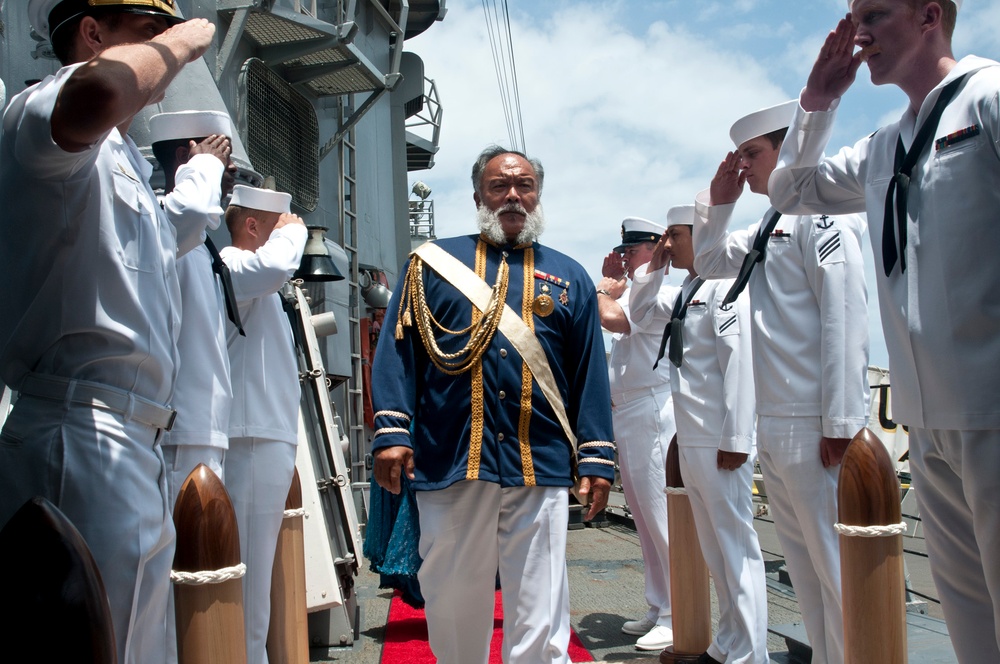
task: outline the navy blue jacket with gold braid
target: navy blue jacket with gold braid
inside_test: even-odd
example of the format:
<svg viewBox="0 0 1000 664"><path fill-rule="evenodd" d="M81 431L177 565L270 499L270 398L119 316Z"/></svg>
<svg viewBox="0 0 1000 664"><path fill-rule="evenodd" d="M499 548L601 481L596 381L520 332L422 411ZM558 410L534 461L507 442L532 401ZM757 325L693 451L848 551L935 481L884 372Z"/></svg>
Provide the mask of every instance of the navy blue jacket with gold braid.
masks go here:
<svg viewBox="0 0 1000 664"><path fill-rule="evenodd" d="M416 490L442 489L462 479L476 479L512 486L572 486L570 444L548 402L512 344L498 331L478 364L461 375L447 375L432 365L416 327L404 327L404 338L399 342L394 335L408 262L388 307L372 369L372 397L376 412L373 450L400 445L414 448ZM495 283L503 250L508 251L509 281L506 303L532 328L546 354L578 443L579 475L614 479L614 451L607 366L594 289L583 267L562 253L538 244L498 248L472 235L436 241L438 245L491 284ZM467 298L427 267L423 270L427 306L439 324L450 330L464 330L472 323L473 307ZM445 353L464 347L469 335L439 335L436 342ZM545 295L551 297L551 312L546 317L532 312L535 298Z"/></svg>

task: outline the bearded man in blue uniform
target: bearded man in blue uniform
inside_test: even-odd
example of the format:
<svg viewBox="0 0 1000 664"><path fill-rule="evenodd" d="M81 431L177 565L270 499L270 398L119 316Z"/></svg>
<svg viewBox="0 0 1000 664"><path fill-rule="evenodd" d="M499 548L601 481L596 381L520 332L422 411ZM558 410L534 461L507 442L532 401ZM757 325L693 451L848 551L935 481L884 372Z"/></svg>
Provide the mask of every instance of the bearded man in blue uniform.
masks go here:
<svg viewBox="0 0 1000 664"><path fill-rule="evenodd" d="M568 587L565 557L569 490L579 474L579 495L590 502L588 520L605 507L614 471L614 452L607 368L593 283L578 262L536 242L545 221L539 201L543 178L542 164L519 153L494 146L482 152L471 170L480 234L431 242L413 251L387 310L385 328L396 333L381 336L373 367L375 480L384 488L398 494L402 472L411 479L420 511L420 586L425 597L430 646L441 664L487 663L493 626L495 580L498 570L504 605L504 661L514 664L565 664L570 633Z"/></svg>

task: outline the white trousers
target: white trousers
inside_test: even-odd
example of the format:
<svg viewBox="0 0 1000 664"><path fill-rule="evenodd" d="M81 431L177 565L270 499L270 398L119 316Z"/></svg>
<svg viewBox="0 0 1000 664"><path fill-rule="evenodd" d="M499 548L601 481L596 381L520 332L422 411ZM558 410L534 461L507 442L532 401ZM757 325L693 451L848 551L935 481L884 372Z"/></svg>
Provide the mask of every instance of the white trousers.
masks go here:
<svg viewBox="0 0 1000 664"><path fill-rule="evenodd" d="M844 640L839 545L839 537L833 527L838 518L837 490L840 467L823 468L820 455L821 424L819 417L783 417L759 416L758 421L758 452L770 508L812 650L812 664L840 664L844 657Z"/></svg>
<svg viewBox="0 0 1000 664"><path fill-rule="evenodd" d="M498 571L503 595L503 663L508 664L568 664L570 621L566 552L568 517L568 489L552 487L503 487L486 481L462 481L442 490L416 492L421 532L419 550L423 561L417 576L425 599L430 646L439 664L487 664L494 621L495 582Z"/></svg>
<svg viewBox="0 0 1000 664"><path fill-rule="evenodd" d="M248 664L267 664L266 643L270 614L270 593L273 561L286 500L294 472L296 447L290 443L259 438L230 438L230 446L225 456L225 471L226 485L236 513L239 531L241 559L248 569L243 579L243 600Z"/></svg>
<svg viewBox="0 0 1000 664"><path fill-rule="evenodd" d="M82 534L100 570L110 605L120 664L154 664L165 662L166 636L165 624L174 546L174 530L167 504L164 461L157 441L158 429L133 421L125 421L124 416L95 408L21 395L5 423L0 444L0 523L4 524L22 504L37 494L45 497L60 509Z"/></svg>
<svg viewBox="0 0 1000 664"><path fill-rule="evenodd" d="M910 462L933 576L956 655L961 664L977 662L1000 662L1000 499L1000 432L995 430L957 431L909 428Z"/></svg>
<svg viewBox="0 0 1000 664"><path fill-rule="evenodd" d="M696 525L699 542L707 565L714 579L720 611L719 629L707 651L714 659L731 664L766 664L770 661L767 652L767 602L764 563L753 522L752 488L753 458L734 471L719 469L717 465L717 448L680 446L679 453L681 470Z"/></svg>
<svg viewBox="0 0 1000 664"><path fill-rule="evenodd" d="M224 448L201 445L173 445L167 444L162 446L166 469L166 477L168 504L171 514L173 513L181 486L195 467L202 463L209 467L220 479L224 479L223 464L226 450ZM174 595L172 591L168 594L168 606L166 619L167 635L166 647L167 651L167 664L173 664L178 661Z"/></svg>
<svg viewBox="0 0 1000 664"><path fill-rule="evenodd" d="M643 556L645 583L645 597L649 609L646 617L659 625L671 626L671 611L669 565L669 542L665 488L665 463L667 450L675 429L672 395L668 387L667 391L652 392L625 401L621 396L614 397L613 421L624 494L633 517Z"/></svg>

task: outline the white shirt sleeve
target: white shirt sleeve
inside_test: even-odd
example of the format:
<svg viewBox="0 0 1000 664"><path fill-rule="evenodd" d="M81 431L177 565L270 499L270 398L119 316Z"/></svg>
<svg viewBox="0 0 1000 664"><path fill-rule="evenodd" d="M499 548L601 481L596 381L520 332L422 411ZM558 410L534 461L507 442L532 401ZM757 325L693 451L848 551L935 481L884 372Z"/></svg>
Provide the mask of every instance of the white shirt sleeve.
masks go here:
<svg viewBox="0 0 1000 664"><path fill-rule="evenodd" d="M821 230L809 217L809 228L802 231L804 269L819 306L821 326L820 355L822 381L821 406L821 421L824 436L836 438L852 438L867 422L868 407L866 399L868 394L867 375L869 340L867 293L860 237L865 230L864 218L856 215L844 215L830 218L834 223L831 229Z"/></svg>
<svg viewBox="0 0 1000 664"><path fill-rule="evenodd" d="M14 148L14 154L18 164L34 177L56 180L66 180L94 165L97 159L101 146L113 128L88 148L79 152L68 152L55 143L52 137L52 114L62 88L70 77L83 62L60 69L53 78L47 78L23 99L14 99L4 114L4 122L19 122Z"/></svg>
<svg viewBox="0 0 1000 664"><path fill-rule="evenodd" d="M866 208L865 195L865 169L868 138L863 139L851 147L845 147L834 157L824 158L824 151L832 133L837 103L830 110L823 112L806 112L799 105L779 153L777 165L769 180L769 198L775 209L788 214L840 214L864 212Z"/></svg>
<svg viewBox="0 0 1000 664"><path fill-rule="evenodd" d="M636 268L628 297L628 306L627 310L633 329L633 334L637 330L661 333L670 319L673 304L678 291L677 287L664 282L666 271L665 267L647 273L648 263Z"/></svg>
<svg viewBox="0 0 1000 664"><path fill-rule="evenodd" d="M214 230L220 225L221 217L224 212L220 204L221 196L221 180L225 171L225 166L219 158L209 154L197 154L176 170L174 190L163 197L163 209L177 232L178 257L182 256L204 242L206 226Z"/></svg>
<svg viewBox="0 0 1000 664"><path fill-rule="evenodd" d="M290 224L273 231L266 243L255 252L241 250L231 246L221 249L220 254L231 270L233 286L237 302L241 304L266 295L278 292L295 271L300 263L308 232L304 225Z"/></svg>
<svg viewBox="0 0 1000 664"><path fill-rule="evenodd" d="M708 189L697 194L695 205L695 218L692 230L692 244L694 252L694 269L703 279L716 279L733 278L737 276L744 259L748 252L759 223L746 230L740 230L729 232L728 228L735 204L717 205L709 205Z"/></svg>
<svg viewBox="0 0 1000 664"><path fill-rule="evenodd" d="M720 320L735 312L737 319L735 326L738 330L733 334L716 334L716 344L719 367L723 380L724 417L719 447L723 451L750 454L753 448L756 415L751 340L751 323L749 297L745 290L730 306L728 312L721 309L722 303L731 285L731 281L727 281L715 289L710 305L711 309Z"/></svg>

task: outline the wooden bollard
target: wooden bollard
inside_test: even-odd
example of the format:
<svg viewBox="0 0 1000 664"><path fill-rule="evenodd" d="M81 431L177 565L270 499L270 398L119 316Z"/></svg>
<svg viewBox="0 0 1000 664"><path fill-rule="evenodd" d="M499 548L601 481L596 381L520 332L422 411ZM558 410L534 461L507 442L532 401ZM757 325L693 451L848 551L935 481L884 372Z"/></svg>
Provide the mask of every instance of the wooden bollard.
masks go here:
<svg viewBox="0 0 1000 664"><path fill-rule="evenodd" d="M271 598L271 613L266 645L269 664L309 664L308 622L306 596L305 557L303 531L302 496L300 479L296 468L285 504L285 514L279 533L272 573Z"/></svg>
<svg viewBox="0 0 1000 664"><path fill-rule="evenodd" d="M673 644L662 651L659 657L660 664L672 664L686 662L695 662L711 643L712 628L709 571L702 554L688 495L667 492L670 583L671 606L681 610L673 613ZM674 435L669 446L665 466L667 488L680 489L684 486L680 470L678 445Z"/></svg>
<svg viewBox="0 0 1000 664"><path fill-rule="evenodd" d="M174 511L174 521L177 532L177 543L173 566L174 590L179 664L246 664L246 645L243 614L242 575L235 571L240 567L240 545L235 513L228 494L219 478L204 464L199 464L186 478L180 489ZM210 577L215 576L231 578L201 584L185 581L188 576Z"/></svg>
<svg viewBox="0 0 1000 664"><path fill-rule="evenodd" d="M24 504L0 531L0 567L4 572L0 586L0 642L4 661L31 662L46 660L52 656L53 639L57 640L58 660L86 664L117 664L114 630L107 595L97 565L82 536L62 512L43 497L35 497Z"/></svg>
<svg viewBox="0 0 1000 664"><path fill-rule="evenodd" d="M882 443L870 429L864 428L853 438L842 461L838 488L840 545L845 639L845 663L850 664L905 664L907 660L905 594L900 495L900 486L892 463ZM873 527L896 526L898 533L879 536L846 535L844 526Z"/></svg>

